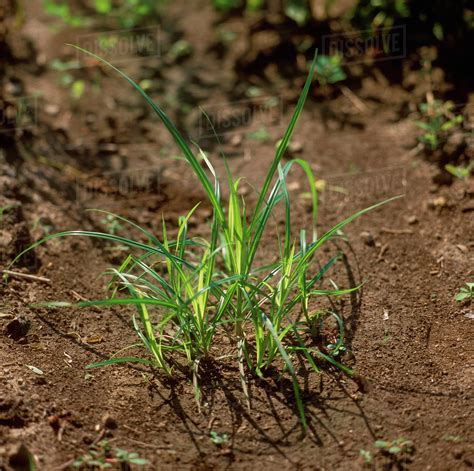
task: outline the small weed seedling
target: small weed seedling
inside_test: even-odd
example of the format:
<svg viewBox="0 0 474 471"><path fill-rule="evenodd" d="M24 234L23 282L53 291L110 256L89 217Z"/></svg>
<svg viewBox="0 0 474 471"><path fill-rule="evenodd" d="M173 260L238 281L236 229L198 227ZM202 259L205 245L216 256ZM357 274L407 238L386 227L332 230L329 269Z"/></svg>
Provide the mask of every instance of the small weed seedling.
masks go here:
<svg viewBox="0 0 474 471"><path fill-rule="evenodd" d="M129 452L119 448L111 448L108 440L104 439L95 445L92 445L86 453L78 458L73 463L73 467L80 469L96 470L113 469L130 469L130 465L141 466L146 466L150 462L147 460L142 458L135 452Z"/></svg>
<svg viewBox="0 0 474 471"><path fill-rule="evenodd" d="M212 443L219 446L228 443L229 439L229 438L228 434L224 433L220 433L215 431L211 431L210 434L210 439Z"/></svg>
<svg viewBox="0 0 474 471"><path fill-rule="evenodd" d="M474 299L474 282L466 282L465 284L466 286L461 288L459 292L456 296L455 299L459 302L470 299Z"/></svg>
<svg viewBox="0 0 474 471"><path fill-rule="evenodd" d="M161 120L176 142L199 182L212 210L210 237L190 237L187 224L198 205L179 218L176 238L172 240L164 220L160 237L124 218L114 215L117 220L139 232L142 237L133 239L106 232L84 231L69 231L50 235L32 245L29 250L53 238L69 236L98 238L127 246L129 250L120 266L110 270L110 299L79 302L78 306L136 306L137 314L133 319L133 327L147 354L135 356L116 357L90 365L86 368L130 362L136 362L157 368L170 377L179 371L192 376L196 399L200 401L199 370L202 360L212 361L217 337L226 336L232 343L244 395L250 409L250 402L246 380L247 373L261 377L271 368L277 368L292 379L294 396L303 429L307 428L305 412L294 362L305 362L313 371L320 372L319 362L325 361L352 376L352 371L335 359L344 344L342 331L330 348L316 348L312 332L314 313L321 310L311 300L329 296L341 296L356 291L359 287L340 288L333 285L325 286L325 275L340 258L338 253L327 259L322 259L321 246L334 238L339 237L343 228L358 217L396 198L382 202L352 214L321 235L317 233L318 195L313 171L307 162L297 159L282 163L311 85L316 65L314 61L288 127L279 144L254 206L250 209L239 192L240 179L235 179L227 166L225 174L229 192L227 205L221 199L221 181L205 153L197 147L197 156L168 117L137 83L100 57L81 49L119 74L144 98ZM295 236L287 177L294 164L302 169L309 185L312 205L310 236L302 229ZM258 262L264 234L278 204L284 211L284 225L274 234L278 259L270 264ZM73 304L61 302L42 304L48 307L65 307ZM321 258L319 267L315 257Z"/></svg>
<svg viewBox="0 0 474 471"><path fill-rule="evenodd" d="M285 0L282 12L289 18L301 26L308 22L311 16L310 8L307 0ZM247 11L254 11L259 10L265 7L265 0L212 0L213 5L217 10L226 11L237 9L245 7Z"/></svg>
<svg viewBox="0 0 474 471"><path fill-rule="evenodd" d="M416 122L417 126L425 132L417 139L430 151L434 151L440 147L447 139L450 134L460 126L464 119L462 115L457 115L453 113L454 105L451 101L444 102L434 99L429 99L427 102L420 105L420 111L422 116L422 120Z"/></svg>
<svg viewBox="0 0 474 471"><path fill-rule="evenodd" d="M364 464L367 465L371 465L373 461L373 454L369 451L361 448L359 454L362 459Z"/></svg>
<svg viewBox="0 0 474 471"><path fill-rule="evenodd" d="M268 142L271 138L271 136L269 132L265 127L262 127L257 130L250 132L247 134L247 138L258 141L263 142Z"/></svg>
<svg viewBox="0 0 474 471"><path fill-rule="evenodd" d="M333 55L329 56L325 55L319 55L316 60L316 73L315 77L318 82L322 85L334 84L341 81L345 80L347 77L342 68L342 57L339 55Z"/></svg>
<svg viewBox="0 0 474 471"><path fill-rule="evenodd" d="M390 456L396 459L396 460L400 460L409 456L414 453L413 441L400 437L392 441L382 440L378 440L373 444L376 448L380 449L383 454Z"/></svg>
<svg viewBox="0 0 474 471"><path fill-rule="evenodd" d="M466 166L462 166L458 165L458 166L450 164L446 164L445 166L445 170L455 177L462 180L468 180L473 172L474 172L474 161L472 161Z"/></svg>
<svg viewBox="0 0 474 471"><path fill-rule="evenodd" d="M85 91L86 85L84 80L75 78L72 71L79 69L80 65L78 61L62 61L59 59L54 59L50 65L52 69L60 73L59 84L63 87L69 89L71 98L77 102L83 95Z"/></svg>
<svg viewBox="0 0 474 471"><path fill-rule="evenodd" d="M358 0L350 15L351 21L363 30L376 30L380 28L389 28L393 26L398 19L406 18L411 14L407 0Z"/></svg>
<svg viewBox="0 0 474 471"><path fill-rule="evenodd" d="M155 17L161 4L168 0L95 0L90 2L91 6L94 10L95 16L89 16L73 14L69 5L71 2L60 0L44 0L44 8L45 12L60 19L67 25L73 27L81 27L93 25L95 18L105 19L111 17L115 18L122 28L133 28L142 24L148 19Z"/></svg>
<svg viewBox="0 0 474 471"><path fill-rule="evenodd" d="M61 19L63 23L69 26L74 27L81 27L87 25L87 20L80 16L73 14L67 1L45 0L43 4L45 12L53 16Z"/></svg>
<svg viewBox="0 0 474 471"><path fill-rule="evenodd" d="M110 214L105 214L103 218L99 221L104 225L108 234L114 235L118 233L123 227L114 215Z"/></svg>

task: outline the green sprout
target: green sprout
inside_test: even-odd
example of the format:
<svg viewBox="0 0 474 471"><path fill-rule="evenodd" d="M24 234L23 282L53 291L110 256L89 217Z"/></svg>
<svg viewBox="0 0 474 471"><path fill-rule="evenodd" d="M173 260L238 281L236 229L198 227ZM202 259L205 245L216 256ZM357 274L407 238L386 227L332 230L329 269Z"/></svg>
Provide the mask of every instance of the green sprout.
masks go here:
<svg viewBox="0 0 474 471"><path fill-rule="evenodd" d="M407 0L359 0L350 15L350 20L359 26L368 30L376 30L379 28L389 28L393 26L398 19L406 18L411 14Z"/></svg>
<svg viewBox="0 0 474 471"><path fill-rule="evenodd" d="M471 175L471 174L474 170L474 161L472 161L466 166L447 164L445 166L445 170L447 171L455 177L462 180L468 180Z"/></svg>
<svg viewBox="0 0 474 471"><path fill-rule="evenodd" d="M400 437L392 441L382 440L377 440L374 444L375 447L379 449L383 452L392 456L410 455L414 452L413 441Z"/></svg>
<svg viewBox="0 0 474 471"><path fill-rule="evenodd" d="M142 24L147 20L157 15L160 6L168 0L93 0L92 5L99 19L105 20L109 17L113 17L119 24L122 28L133 28ZM73 27L81 27L93 24L93 18L88 16L73 14L69 5L70 2L63 0L44 0L44 9L47 13L60 19L67 25Z"/></svg>
<svg viewBox="0 0 474 471"><path fill-rule="evenodd" d="M137 452L129 452L119 448L112 449L107 439L104 439L96 444L92 445L86 453L74 460L73 467L81 469L90 469L97 470L112 469L116 464L125 465L145 466L150 463L148 460L141 458ZM128 467L122 469L130 469Z"/></svg>
<svg viewBox="0 0 474 471"><path fill-rule="evenodd" d="M325 55L319 55L316 60L316 79L321 85L334 84L341 81L345 80L347 77L342 68L342 57L339 55L333 55L329 56Z"/></svg>
<svg viewBox="0 0 474 471"><path fill-rule="evenodd" d="M456 301L460 302L469 299L473 299L474 297L474 282L466 282L465 284L466 286L461 288L455 298L457 300Z"/></svg>
<svg viewBox="0 0 474 471"><path fill-rule="evenodd" d="M365 465L371 465L373 461L373 456L371 452L367 450L363 449L360 449L359 454L363 461Z"/></svg>
<svg viewBox="0 0 474 471"><path fill-rule="evenodd" d="M224 433L214 432L216 431L211 431L210 434L210 441L216 445L222 445L227 443L229 439L229 438L228 434Z"/></svg>
<svg viewBox="0 0 474 471"><path fill-rule="evenodd" d="M447 139L450 134L460 126L464 119L462 115L453 114L454 104L450 101L443 102L439 100L433 99L421 104L420 109L422 120L416 121L416 125L425 132L417 139L430 151L434 151L440 147Z"/></svg>
<svg viewBox="0 0 474 471"><path fill-rule="evenodd" d="M311 16L309 5L307 0L286 0L285 4L284 9L286 16L294 21L300 26L301 26L307 23Z"/></svg>
<svg viewBox="0 0 474 471"><path fill-rule="evenodd" d="M307 0L284 0L282 7L282 12L289 18L294 21L300 26L301 26L307 23L311 16L310 8ZM229 11L245 7L247 11L254 11L263 9L265 6L265 0L212 0L213 5L217 10L224 11Z"/></svg>
<svg viewBox="0 0 474 471"><path fill-rule="evenodd" d="M123 225L119 222L118 218L111 214L107 213L106 213L100 222L104 225L106 229L109 234L114 235L118 233L123 227Z"/></svg>

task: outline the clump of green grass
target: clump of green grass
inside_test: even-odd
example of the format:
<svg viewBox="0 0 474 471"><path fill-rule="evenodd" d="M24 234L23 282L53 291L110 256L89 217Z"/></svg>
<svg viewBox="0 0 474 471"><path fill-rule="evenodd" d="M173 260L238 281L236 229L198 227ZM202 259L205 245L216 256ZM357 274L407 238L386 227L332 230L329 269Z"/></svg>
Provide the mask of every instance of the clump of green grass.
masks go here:
<svg viewBox="0 0 474 471"><path fill-rule="evenodd" d="M190 237L188 223L197 206L179 219L176 238L171 239L164 220L160 238L123 217L113 215L120 224L128 225L148 240L144 242L108 232L71 231L50 235L34 244L31 248L57 237L82 236L112 241L128 247L130 251L119 267L110 269L110 299L82 302L78 306L135 306L138 314L133 317L133 326L146 353L141 356L116 357L87 366L91 368L127 362L136 362L152 366L171 376L181 369L192 374L196 397L200 400L199 371L202 362L213 358L213 349L223 335L232 342L247 403L250 408L246 377L250 373L262 377L272 366L291 376L297 408L304 429L307 424L294 362L297 357L319 373L321 360L334 365L350 375L352 371L337 361L337 353L343 349L339 342L331 349L321 350L313 345L319 311L314 311L310 302L313 298L342 295L353 292L359 287L340 288L323 285L324 277L339 258L337 253L323 263L322 268L316 269L315 259L323 245L338 235L347 224L363 214L381 206L383 202L354 213L320 236L317 232L318 198L314 176L307 162L295 158L283 166L282 162L311 85L316 63L314 62L288 127L281 140L253 208L249 208L239 193L240 179L234 178L226 166L226 180L229 192L227 205L221 197L221 181L205 154L199 148L196 155L161 108L130 78L109 63L87 51L81 50L113 69L129 83L150 105L174 139L201 185L212 211L209 237ZM312 230L310 236L302 229L296 239L292 235L293 222L289 194L286 183L288 174L295 164L305 172L310 190L312 205ZM284 208L284 234L276 233L279 250L278 262L267 264L257 262L264 234L278 204ZM61 302L45 304L50 307L65 307L73 304ZM207 165L207 173L201 164Z"/></svg>

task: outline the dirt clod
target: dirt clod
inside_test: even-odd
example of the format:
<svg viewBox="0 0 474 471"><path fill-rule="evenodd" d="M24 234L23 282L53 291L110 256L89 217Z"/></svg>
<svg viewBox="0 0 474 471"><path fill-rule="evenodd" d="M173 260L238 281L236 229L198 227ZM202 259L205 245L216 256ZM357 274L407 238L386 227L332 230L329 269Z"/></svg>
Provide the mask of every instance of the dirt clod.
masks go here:
<svg viewBox="0 0 474 471"><path fill-rule="evenodd" d="M102 419L102 423L103 427L107 429L114 430L118 428L118 424L115 418L108 414L105 414Z"/></svg>

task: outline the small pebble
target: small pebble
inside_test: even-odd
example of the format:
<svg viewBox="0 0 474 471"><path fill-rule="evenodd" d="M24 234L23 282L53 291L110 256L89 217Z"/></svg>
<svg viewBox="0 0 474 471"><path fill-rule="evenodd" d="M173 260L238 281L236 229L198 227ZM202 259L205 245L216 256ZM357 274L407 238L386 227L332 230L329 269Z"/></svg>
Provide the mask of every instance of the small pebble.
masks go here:
<svg viewBox="0 0 474 471"><path fill-rule="evenodd" d="M294 182L290 182L287 186L287 189L290 191L294 191L299 190L301 189L301 185L300 182L296 181L292 181Z"/></svg>
<svg viewBox="0 0 474 471"><path fill-rule="evenodd" d="M291 141L288 146L288 149L290 153L301 153L303 150L303 146L301 142L299 141Z"/></svg>
<svg viewBox="0 0 474 471"><path fill-rule="evenodd" d="M447 205L447 201L445 197L441 196L438 197L428 202L428 206L430 209L434 209L438 207L446 207Z"/></svg>
<svg viewBox="0 0 474 471"><path fill-rule="evenodd" d="M241 134L234 134L230 140L230 145L234 146L232 147L237 147L241 145L243 140L243 138Z"/></svg>
<svg viewBox="0 0 474 471"><path fill-rule="evenodd" d="M375 245L375 241L373 236L370 232L366 231L364 231L360 233L360 236L364 243L368 246L373 246Z"/></svg>
<svg viewBox="0 0 474 471"><path fill-rule="evenodd" d="M113 143L104 143L106 144L101 144L100 149L101 152L108 153L115 153L118 151L118 147L117 144Z"/></svg>
<svg viewBox="0 0 474 471"><path fill-rule="evenodd" d="M51 104L49 104L45 105L44 109L47 114L53 116L57 116L59 113L60 109L58 105L49 103Z"/></svg>
<svg viewBox="0 0 474 471"><path fill-rule="evenodd" d="M102 422L104 428L113 429L114 429L118 428L118 424L117 422L111 415L107 414L103 417Z"/></svg>
<svg viewBox="0 0 474 471"><path fill-rule="evenodd" d="M418 223L418 218L414 215L413 215L408 218L408 224L413 225Z"/></svg>
<svg viewBox="0 0 474 471"><path fill-rule="evenodd" d="M42 53L38 53L36 57L36 64L40 67L44 67L48 62L48 60L46 54Z"/></svg>

